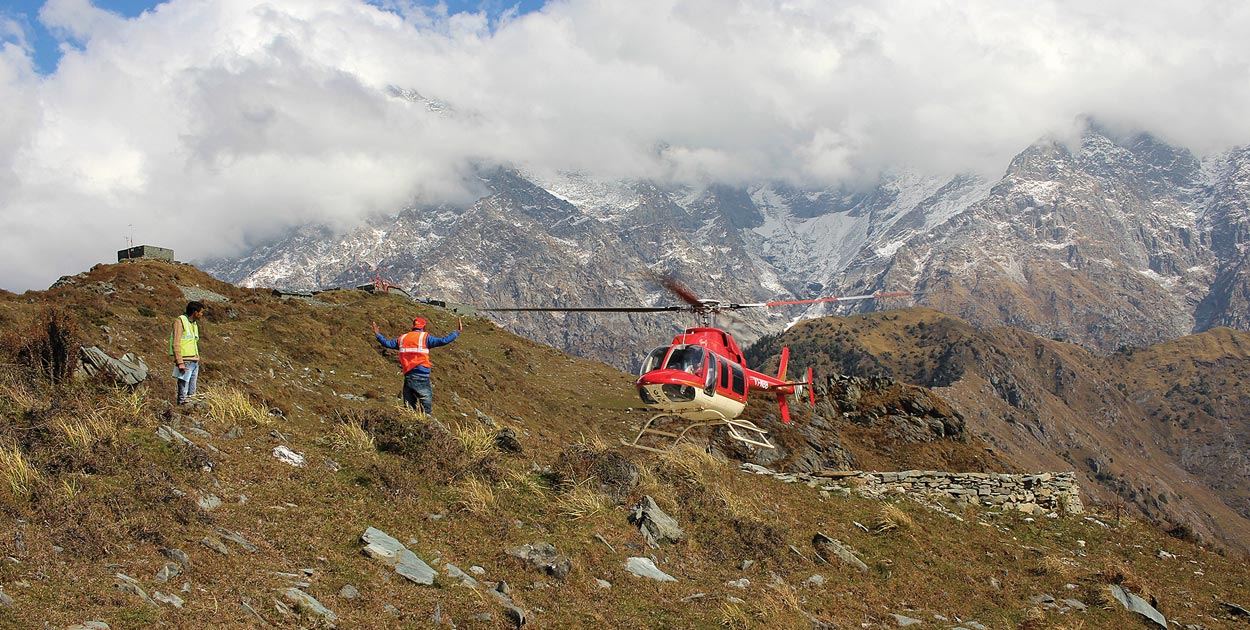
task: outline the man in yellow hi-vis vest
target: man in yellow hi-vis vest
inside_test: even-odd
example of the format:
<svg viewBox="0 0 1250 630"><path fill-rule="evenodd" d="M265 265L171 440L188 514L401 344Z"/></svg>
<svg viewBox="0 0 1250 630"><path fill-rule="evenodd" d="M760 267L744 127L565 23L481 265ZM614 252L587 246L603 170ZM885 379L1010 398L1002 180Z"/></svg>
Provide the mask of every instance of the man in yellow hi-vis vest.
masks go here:
<svg viewBox="0 0 1250 630"><path fill-rule="evenodd" d="M205 307L201 302L191 301L186 306L185 313L174 320L170 338L169 351L174 358L175 366L173 373L177 384L177 404L186 405L195 394L201 363L201 357L198 349L199 333L198 321L203 317Z"/></svg>

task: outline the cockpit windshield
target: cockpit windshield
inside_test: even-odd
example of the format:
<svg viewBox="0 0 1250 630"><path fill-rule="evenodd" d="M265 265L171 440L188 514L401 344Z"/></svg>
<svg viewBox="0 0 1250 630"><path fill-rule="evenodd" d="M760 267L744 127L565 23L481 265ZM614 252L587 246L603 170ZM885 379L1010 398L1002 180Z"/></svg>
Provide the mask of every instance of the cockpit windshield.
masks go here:
<svg viewBox="0 0 1250 630"><path fill-rule="evenodd" d="M681 370L693 374L698 374L701 370L704 363L705 351L703 347L698 345L674 346L664 367L671 370Z"/></svg>
<svg viewBox="0 0 1250 630"><path fill-rule="evenodd" d="M639 376L660 368L666 355L667 355L670 346L661 346L653 349L643 361L639 371Z"/></svg>

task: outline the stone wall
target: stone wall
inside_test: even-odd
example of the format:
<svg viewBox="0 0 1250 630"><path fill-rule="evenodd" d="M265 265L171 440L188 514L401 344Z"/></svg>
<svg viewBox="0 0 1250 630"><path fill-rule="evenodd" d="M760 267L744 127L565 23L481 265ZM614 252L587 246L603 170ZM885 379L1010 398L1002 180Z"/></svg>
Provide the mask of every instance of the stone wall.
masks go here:
<svg viewBox="0 0 1250 630"><path fill-rule="evenodd" d="M853 492L862 496L879 498L895 495L933 497L1037 515L1053 512L1064 514L1079 514L1084 510L1074 472L1025 474L979 473L957 473L938 471L871 472L857 471L824 472L813 475L778 473L754 464L742 464L741 469L759 474L768 474L788 482L800 482L830 493L849 494Z"/></svg>
<svg viewBox="0 0 1250 630"><path fill-rule="evenodd" d="M174 260L174 251L171 249L148 245L139 245L127 249L119 250L117 253L118 262L135 259L161 260L171 262Z"/></svg>

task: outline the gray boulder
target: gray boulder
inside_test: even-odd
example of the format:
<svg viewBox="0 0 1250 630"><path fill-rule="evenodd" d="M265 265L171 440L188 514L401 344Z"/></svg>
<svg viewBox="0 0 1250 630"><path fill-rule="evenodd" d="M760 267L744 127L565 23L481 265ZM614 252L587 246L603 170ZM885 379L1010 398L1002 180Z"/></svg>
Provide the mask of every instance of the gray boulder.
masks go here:
<svg viewBox="0 0 1250 630"><path fill-rule="evenodd" d="M535 544L527 544L512 548L506 551L507 555L526 561L538 571L546 573L559 580L565 579L571 571L571 560L559 554L550 543L543 542Z"/></svg>
<svg viewBox="0 0 1250 630"><path fill-rule="evenodd" d="M644 496L632 510L628 517L630 523L638 526L649 546L657 549L661 543L675 543L684 539L685 534L674 519L661 510L651 496Z"/></svg>

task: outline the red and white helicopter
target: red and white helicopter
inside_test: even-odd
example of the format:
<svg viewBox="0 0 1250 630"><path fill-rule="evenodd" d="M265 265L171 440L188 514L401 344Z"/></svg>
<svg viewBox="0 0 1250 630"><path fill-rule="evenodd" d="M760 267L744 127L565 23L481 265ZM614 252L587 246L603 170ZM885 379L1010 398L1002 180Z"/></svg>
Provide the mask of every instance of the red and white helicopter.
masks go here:
<svg viewBox="0 0 1250 630"><path fill-rule="evenodd" d="M661 283L685 301L686 305L647 307L544 307L484 308L478 310L500 312L647 312L688 311L694 313L699 324L674 338L671 344L654 348L642 362L636 384L642 402L654 412L631 441L621 440L626 445L648 450L659 450L640 443L644 436L658 436L679 442L696 427L726 425L730 438L762 448L773 448L765 429L748 420L739 417L745 408L749 393L756 390L776 397L783 423L791 421L787 396L792 395L799 401L806 395L811 404L815 404L812 369L808 367L805 380L791 381L786 378L790 349L783 347L776 377L750 369L738 344L728 332L712 326L712 318L718 313L743 309L840 302L912 296L908 291L893 291L851 296L749 303L728 303L698 298L693 292L670 278L661 278ZM685 426L667 430L656 428L656 424L664 421L681 421Z"/></svg>

